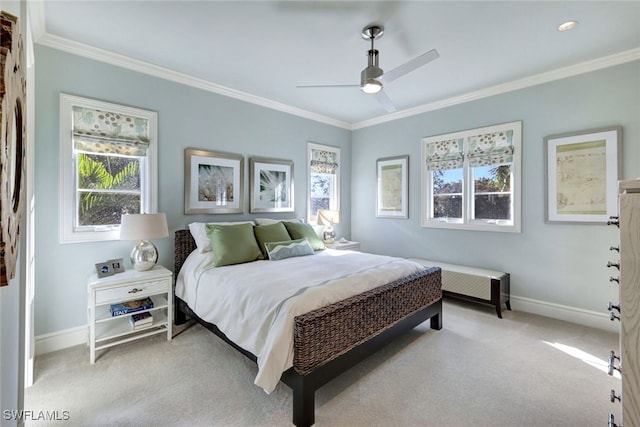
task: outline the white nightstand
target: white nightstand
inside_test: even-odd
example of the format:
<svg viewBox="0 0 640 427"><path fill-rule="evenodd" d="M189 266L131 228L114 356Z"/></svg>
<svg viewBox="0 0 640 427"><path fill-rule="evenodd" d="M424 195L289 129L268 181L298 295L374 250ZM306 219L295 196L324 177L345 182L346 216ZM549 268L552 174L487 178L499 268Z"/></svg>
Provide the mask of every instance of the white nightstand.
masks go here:
<svg viewBox="0 0 640 427"><path fill-rule="evenodd" d="M342 243L341 243L337 240L330 244L325 244L326 247L331 249L344 250L349 250L360 251L360 242L350 241L349 241Z"/></svg>
<svg viewBox="0 0 640 427"><path fill-rule="evenodd" d="M90 358L90 364L95 363L95 351L160 333L166 333L168 341L172 339L173 299L172 282L172 272L162 266L157 265L151 270L139 272L132 269L99 279L95 273L90 276L87 287L88 293L88 315ZM129 321L131 314L126 314L112 317L110 309L111 304L140 299L150 297L153 302L153 308L136 312L150 311L153 317L153 321L149 326L134 330Z"/></svg>

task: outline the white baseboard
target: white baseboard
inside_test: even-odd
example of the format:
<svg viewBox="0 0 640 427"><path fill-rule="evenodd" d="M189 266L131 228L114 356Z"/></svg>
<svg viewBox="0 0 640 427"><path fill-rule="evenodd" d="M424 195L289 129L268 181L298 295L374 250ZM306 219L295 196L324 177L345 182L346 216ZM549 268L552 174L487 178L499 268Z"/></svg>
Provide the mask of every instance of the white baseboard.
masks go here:
<svg viewBox="0 0 640 427"><path fill-rule="evenodd" d="M537 300L511 295L510 298L512 310L521 311L547 317L613 332L619 333L620 327L620 323L616 321L611 321L609 316L603 309L603 312L596 312L568 306Z"/></svg>
<svg viewBox="0 0 640 427"><path fill-rule="evenodd" d="M86 345L88 341L88 325L40 335L35 337L35 354L36 356L63 349L82 344Z"/></svg>
<svg viewBox="0 0 640 427"><path fill-rule="evenodd" d="M557 319L573 323L618 333L620 326L618 322L612 322L604 311L601 313L563 305L511 295L510 299L512 309L516 311L521 311L538 315ZM82 326L61 331L40 335L35 338L35 356L87 343L88 325Z"/></svg>

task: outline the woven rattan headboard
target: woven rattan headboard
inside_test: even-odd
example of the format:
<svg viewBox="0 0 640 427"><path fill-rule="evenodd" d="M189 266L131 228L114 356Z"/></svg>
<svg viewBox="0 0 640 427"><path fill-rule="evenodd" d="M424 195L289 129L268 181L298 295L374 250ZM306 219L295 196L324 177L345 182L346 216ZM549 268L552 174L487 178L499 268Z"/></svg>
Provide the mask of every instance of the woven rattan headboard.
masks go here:
<svg viewBox="0 0 640 427"><path fill-rule="evenodd" d="M177 276L184 262L188 256L192 251L196 249L196 243L188 229L175 231L174 238L175 247L174 270L174 277L178 277Z"/></svg>

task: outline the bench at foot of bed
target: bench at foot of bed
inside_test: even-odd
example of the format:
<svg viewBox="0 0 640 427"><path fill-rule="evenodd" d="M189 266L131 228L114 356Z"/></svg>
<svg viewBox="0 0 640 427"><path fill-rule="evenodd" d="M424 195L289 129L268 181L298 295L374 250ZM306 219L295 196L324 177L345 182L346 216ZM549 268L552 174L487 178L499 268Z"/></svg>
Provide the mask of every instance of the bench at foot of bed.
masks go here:
<svg viewBox="0 0 640 427"><path fill-rule="evenodd" d="M442 290L444 295L469 301L494 305L498 317L502 319L502 308L503 304L508 310L511 310L510 299L510 277L509 273L459 265L449 264L429 260L414 258L408 259L428 267L439 266L442 270Z"/></svg>

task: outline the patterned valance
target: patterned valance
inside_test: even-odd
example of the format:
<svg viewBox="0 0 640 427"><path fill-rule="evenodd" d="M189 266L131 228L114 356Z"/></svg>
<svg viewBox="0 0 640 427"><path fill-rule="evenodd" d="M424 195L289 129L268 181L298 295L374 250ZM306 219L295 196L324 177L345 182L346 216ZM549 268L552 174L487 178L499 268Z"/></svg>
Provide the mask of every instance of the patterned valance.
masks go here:
<svg viewBox="0 0 640 427"><path fill-rule="evenodd" d="M463 138L455 139L436 141L426 144L426 162L428 170L438 170L457 169L463 167Z"/></svg>
<svg viewBox="0 0 640 427"><path fill-rule="evenodd" d="M73 125L74 149L95 153L111 153L127 155L144 156L149 145L149 120L122 114L88 108L73 106Z"/></svg>
<svg viewBox="0 0 640 427"><path fill-rule="evenodd" d="M333 151L321 150L315 149L311 149L311 154L310 167L312 172L319 173L332 174L336 174L338 167L338 153Z"/></svg>
<svg viewBox="0 0 640 427"><path fill-rule="evenodd" d="M513 144L513 131L509 130L473 136L469 137L468 144L468 152L469 164L471 167L495 165L503 164L512 162L514 149Z"/></svg>

